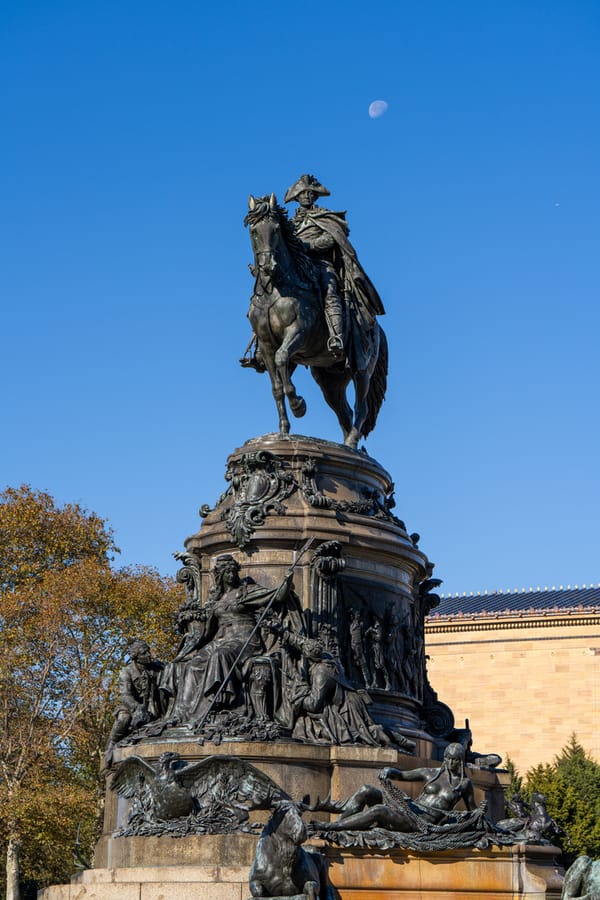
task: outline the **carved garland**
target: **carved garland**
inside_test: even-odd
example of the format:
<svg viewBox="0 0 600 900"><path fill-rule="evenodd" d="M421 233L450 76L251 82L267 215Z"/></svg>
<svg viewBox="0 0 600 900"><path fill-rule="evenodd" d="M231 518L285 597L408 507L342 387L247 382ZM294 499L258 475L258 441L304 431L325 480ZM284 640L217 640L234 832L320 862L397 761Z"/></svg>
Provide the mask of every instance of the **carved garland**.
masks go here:
<svg viewBox="0 0 600 900"><path fill-rule="evenodd" d="M331 509L337 512L358 514L393 522L405 529L404 523L390 512L395 506L393 484L382 501L377 490L363 487L362 491L364 499L353 501L344 500L340 501L325 495L318 489L317 480L317 464L315 459L309 457L302 467L301 491L306 501L316 508Z"/></svg>

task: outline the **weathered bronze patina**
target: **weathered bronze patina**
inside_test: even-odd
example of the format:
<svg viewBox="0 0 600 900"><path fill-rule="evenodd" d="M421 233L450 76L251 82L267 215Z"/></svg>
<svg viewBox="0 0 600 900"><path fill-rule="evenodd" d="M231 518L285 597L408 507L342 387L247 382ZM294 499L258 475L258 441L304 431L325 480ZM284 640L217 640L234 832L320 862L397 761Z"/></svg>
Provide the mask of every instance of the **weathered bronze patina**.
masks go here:
<svg viewBox="0 0 600 900"><path fill-rule="evenodd" d="M353 447L373 430L386 391L388 359L386 337L376 318L385 312L380 297L363 269L349 240L345 214L324 209L315 204L317 197L330 194L313 175L303 175L287 192L285 202L298 201L299 207L292 221L273 195L257 198L251 195L245 223L249 228L255 260L251 268L255 283L248 314L255 336L241 364L269 373L279 418L280 433L287 434L290 429L285 400L295 416L300 417L306 413L306 402L297 393L291 378L296 365L308 365L328 404L337 415L346 445ZM345 390L352 381L355 392L354 410L348 403Z"/></svg>
<svg viewBox="0 0 600 900"><path fill-rule="evenodd" d="M269 374L279 418L279 433L249 439L228 457L226 487L214 506L201 506L202 528L187 540L177 578L187 593L174 621L178 647L164 666L154 660L146 643L135 641L119 679L120 701L107 749L108 788L104 831L95 859L111 873L102 900L124 900L114 879L150 881L150 890L131 888L139 898L167 895L174 870L185 869L181 882L201 886L198 895L237 900L245 895L247 873L253 899L334 900L337 890L369 900L421 896L516 898L514 860L520 865L519 884L528 884L525 861L532 842L544 851L559 834L540 795L502 821L504 798L496 771L501 757L474 753L468 719L461 729L428 680L424 619L440 601L432 565L395 511L394 484L390 474L356 445L374 428L387 387L387 342L377 319L385 310L350 241L345 215L316 204L330 193L313 175L303 175L286 191L285 202L299 204L292 218L272 195L250 199L246 220L252 243L254 288L248 313L254 334L243 364ZM300 418L307 408L291 380L296 366L307 364L342 428L343 444L290 434L289 409ZM589 864L582 862L571 872L569 898L594 883ZM448 873L459 856L465 867L459 874L441 875L440 860ZM352 409L345 394L352 382L356 396ZM488 865L478 868L478 853L487 853Z"/></svg>

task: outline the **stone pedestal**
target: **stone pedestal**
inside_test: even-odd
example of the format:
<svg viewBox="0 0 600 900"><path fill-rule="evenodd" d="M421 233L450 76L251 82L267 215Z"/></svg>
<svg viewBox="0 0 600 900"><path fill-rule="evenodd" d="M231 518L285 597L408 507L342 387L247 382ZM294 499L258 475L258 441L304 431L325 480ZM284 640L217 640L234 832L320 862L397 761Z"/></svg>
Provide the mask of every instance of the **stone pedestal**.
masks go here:
<svg viewBox="0 0 600 900"><path fill-rule="evenodd" d="M330 880L341 900L560 900L563 872L555 863L556 848L518 846L495 851L459 850L417 854L401 850L392 850L380 855L365 851L327 849ZM237 835L235 839L213 836L178 839L135 839L148 841L147 855L157 850L160 840L170 841L170 863L93 868L74 876L70 884L51 887L40 893L39 900L206 900L245 900L249 897L248 872L253 857L256 839L248 835ZM187 864L186 857L197 854L206 859L205 864ZM237 864L231 864L230 857L235 855Z"/></svg>
<svg viewBox="0 0 600 900"><path fill-rule="evenodd" d="M213 509L201 508L205 515L201 530L187 539L186 548L199 551L203 557L203 572L208 573L217 555L232 552L243 565L245 573L261 582L270 574L274 584L294 560L295 555L307 537L315 537L315 546L324 541L336 540L342 543L346 566L343 578L356 578L373 589L373 584L410 600L414 579L425 574L427 558L411 541L402 522L393 515L393 482L389 473L376 461L363 453L335 443L308 437L271 434L249 440L229 456L226 477L231 484ZM312 606L309 570L305 563L295 577L295 585L306 609Z"/></svg>
<svg viewBox="0 0 600 900"><path fill-rule="evenodd" d="M379 770L387 766L410 769L431 764L431 760L422 757L408 756L394 749L351 746L308 745L295 742L259 742L225 741L218 746L208 742L202 745L194 740L147 743L115 750L115 759L117 763L133 755L139 756L154 764L163 752L177 752L190 763L218 754L234 755L257 767L297 800L308 794L312 801L329 796L334 800L343 800L364 784L376 784ZM179 853L184 842L190 842L184 856L188 864L200 864L213 859L211 849L207 858L204 847L209 838L213 849L218 838L225 841L228 862L232 863L231 846L237 837L246 839L248 835L198 836L184 838L114 837L114 833L126 824L130 803L109 789L106 798L103 835L96 848L95 866L112 868L144 865L144 854L155 865L172 865L172 853ZM492 819L499 819L503 814L504 788L509 775L472 768L469 773L474 785L476 802L487 801L489 814ZM402 787L415 798L423 785L419 782L404 782ZM268 813L253 813L253 821L265 820ZM320 812L316 818L327 819L327 814ZM428 742L422 742L428 750Z"/></svg>
<svg viewBox="0 0 600 900"><path fill-rule="evenodd" d="M329 872L331 881L339 891L342 900L455 900L525 900L560 899L563 872L555 863L556 847L518 846L498 850L454 850L415 854L407 851L393 850L378 856L362 851L343 851L336 855L334 849L327 850L331 861Z"/></svg>
<svg viewBox="0 0 600 900"><path fill-rule="evenodd" d="M163 752L176 752L189 764L215 754L240 757L262 771L296 801L304 796L345 799L364 783L377 784L377 771L385 766L408 768L431 766L436 740L428 730L424 707L431 702L425 670L424 625L430 564L393 510L393 485L390 475L368 455L330 442L297 436L268 435L247 442L229 457L226 478L229 485L213 509L203 508L204 521L201 530L186 541L195 588L194 601L207 602L216 557L231 553L240 565L240 575L272 589L280 583L308 537L315 541L294 571L294 583L308 631L340 659L355 689L369 689L373 719L415 741L415 756L408 756L390 747L301 743L288 739L263 743L229 735L218 744L198 741L184 724L146 742L115 749L115 764L135 754L154 764ZM259 835L250 833L151 837L114 835L128 823L129 802L108 789L103 835L96 848L94 868L74 876L70 885L58 885L42 892L40 900L242 900L249 896L248 875ZM320 845L328 857L330 878L341 900L397 900L559 898L561 880L552 848L506 848L498 851L462 850L418 854L399 849L379 853ZM503 815L503 776L475 769L470 771L477 802L487 798L489 816L495 821ZM353 654L349 622L355 616L362 617L370 658L370 684ZM385 648L385 673L375 647L374 626L386 622L388 644L407 636L398 643L395 669L391 652ZM405 781L402 786L415 797L422 785ZM267 812L252 815L254 821L265 821Z"/></svg>
<svg viewBox="0 0 600 900"><path fill-rule="evenodd" d="M126 822L128 804L109 791L105 814L105 832L97 846L94 868L74 876L70 885L57 885L41 893L40 900L166 900L167 896L183 900L248 900L248 875L259 835L247 834L215 835L192 835L185 837L114 837L114 832ZM457 850L419 854L397 848L380 853L367 850L339 848L316 842L329 859L329 877L341 900L476 900L559 899L562 880L560 869L555 865L556 848L519 846L494 850ZM429 764L427 759L408 757L388 748L306 746L301 744L227 742L218 746L186 741L171 741L118 749L118 761L135 753L153 762L161 752L176 751L191 762L216 753L237 753L269 775L296 798L309 791L313 799L331 793L333 799L345 798L363 783L376 783L378 769L391 764L409 768ZM493 819L502 814L504 774L470 769L477 803L486 798ZM415 796L421 785L407 782L403 786ZM255 819L265 818L266 813L253 815Z"/></svg>
<svg viewBox="0 0 600 900"><path fill-rule="evenodd" d="M328 441L296 435L269 434L246 442L229 456L226 477L230 486L212 510L203 506L204 520L200 531L187 539L186 548L201 555L203 602L210 588L210 573L219 554L231 553L241 565L241 574L271 588L280 582L306 540L312 537L315 542L294 573L294 587L316 635L341 659L347 674L357 688L370 688L373 718L385 726L395 728L409 737L432 741L421 725L425 673L424 636L424 611L419 603L417 587L428 574L428 559L408 535L404 523L394 515L393 480L379 463L362 452ZM376 673L372 684L367 686L351 660L349 624L353 609L364 617L365 629L377 619L384 621L393 609L400 627L406 623L415 639L407 651L413 661L413 671L392 673L392 683L387 689L380 673ZM316 571L310 556L319 545L331 541L340 543L344 565L337 593L320 590Z"/></svg>

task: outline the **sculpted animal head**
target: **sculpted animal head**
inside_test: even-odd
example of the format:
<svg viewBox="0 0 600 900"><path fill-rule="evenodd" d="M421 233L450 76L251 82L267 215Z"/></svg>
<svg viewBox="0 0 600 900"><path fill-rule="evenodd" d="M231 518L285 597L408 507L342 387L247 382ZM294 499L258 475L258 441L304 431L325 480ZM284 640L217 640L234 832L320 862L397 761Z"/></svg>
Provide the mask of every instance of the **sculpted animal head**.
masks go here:
<svg viewBox="0 0 600 900"><path fill-rule="evenodd" d="M175 771L185 765L178 753L172 752L166 752L161 754L157 762L157 775L165 777L175 773Z"/></svg>
<svg viewBox="0 0 600 900"><path fill-rule="evenodd" d="M302 819L302 812L305 808L303 804L288 800L281 800L274 805L274 810L263 831L263 836L273 834L280 838L288 841L297 846L303 843L307 838L307 828Z"/></svg>
<svg viewBox="0 0 600 900"><path fill-rule="evenodd" d="M515 793L508 803L509 810L516 816L527 820L530 811L528 806L523 797L519 793Z"/></svg>
<svg viewBox="0 0 600 900"><path fill-rule="evenodd" d="M279 207L274 192L269 197L265 196L258 198L249 195L249 210L243 222L249 229L251 241L259 274L265 283L265 287L270 287L270 278L274 274L277 264L277 255L281 240L281 229L280 224L283 218L287 219L287 212Z"/></svg>

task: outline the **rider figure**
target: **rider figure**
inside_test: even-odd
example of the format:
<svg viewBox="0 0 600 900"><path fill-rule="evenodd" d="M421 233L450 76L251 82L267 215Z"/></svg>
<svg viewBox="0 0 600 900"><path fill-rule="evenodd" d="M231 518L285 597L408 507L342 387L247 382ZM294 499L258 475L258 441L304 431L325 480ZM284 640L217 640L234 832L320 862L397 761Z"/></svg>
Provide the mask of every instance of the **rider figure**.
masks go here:
<svg viewBox="0 0 600 900"><path fill-rule="evenodd" d="M338 214L317 208L314 204L318 196L327 196L331 193L312 176L304 175L286 192L284 202L298 201L299 206L292 220L296 233L311 256L318 261L317 270L324 306L325 317L329 333L328 349L335 358L342 358L344 351L343 329L344 325L342 300L340 296L338 279L334 263L334 254L337 244L330 231L323 228L318 221L319 214L334 217Z"/></svg>
<svg viewBox="0 0 600 900"><path fill-rule="evenodd" d="M335 361L348 357L351 370L363 373L368 367L373 354L373 339L377 316L386 313L379 294L360 264L354 249L348 238L349 231L344 212L336 212L314 205L317 198L331 194L313 175L303 174L286 192L284 202L296 201L300 205L291 221L294 231L308 253L316 262L315 268L318 278L329 336L327 347ZM265 372L264 360L254 335L241 361L242 366L255 368L259 372Z"/></svg>
<svg viewBox="0 0 600 900"><path fill-rule="evenodd" d="M371 332L375 322L375 316L386 312L378 293L358 261L356 253L348 238L349 229L345 220L346 212L335 212L316 206L315 202L319 196L329 196L330 192L313 175L303 174L287 191L283 202L288 203L295 200L299 206L292 220L297 235L311 255L318 261L319 278L323 299L325 316L329 333L328 348L336 360L344 357L344 314L348 314L348 329L351 335L356 367L360 370L363 366L364 335Z"/></svg>

